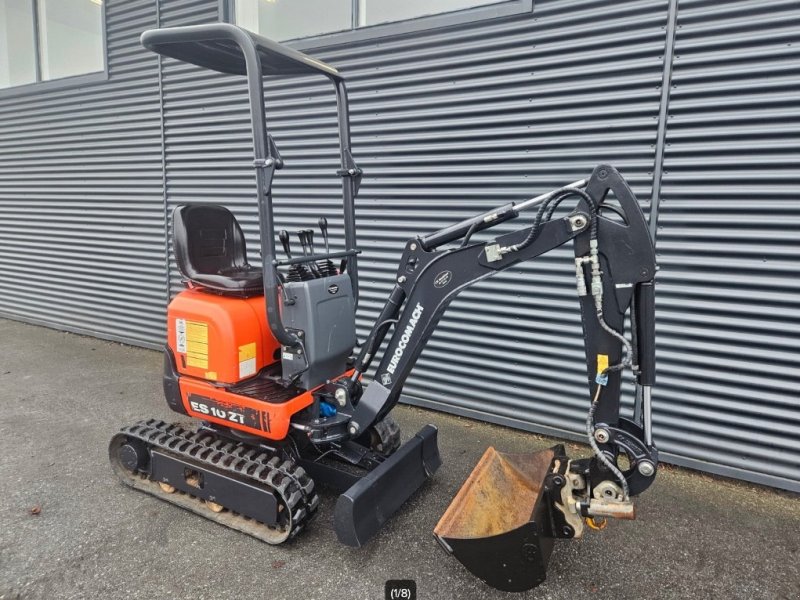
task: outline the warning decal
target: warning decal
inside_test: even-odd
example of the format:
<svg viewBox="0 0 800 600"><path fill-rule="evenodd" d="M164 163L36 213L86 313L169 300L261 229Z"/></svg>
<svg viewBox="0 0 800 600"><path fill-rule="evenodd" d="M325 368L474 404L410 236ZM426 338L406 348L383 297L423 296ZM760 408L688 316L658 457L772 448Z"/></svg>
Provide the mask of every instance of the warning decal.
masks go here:
<svg viewBox="0 0 800 600"><path fill-rule="evenodd" d="M242 378L247 377L256 373L256 342L246 344L238 347L239 369L239 377Z"/></svg>
<svg viewBox="0 0 800 600"><path fill-rule="evenodd" d="M187 359L186 363L188 367L194 367L202 369L208 369L208 323L191 321L185 321L186 333L186 351Z"/></svg>
<svg viewBox="0 0 800 600"><path fill-rule="evenodd" d="M177 353L186 353L186 319L176 319L176 331Z"/></svg>
<svg viewBox="0 0 800 600"><path fill-rule="evenodd" d="M609 366L609 356L605 354L597 354L597 374L598 376L604 372Z"/></svg>

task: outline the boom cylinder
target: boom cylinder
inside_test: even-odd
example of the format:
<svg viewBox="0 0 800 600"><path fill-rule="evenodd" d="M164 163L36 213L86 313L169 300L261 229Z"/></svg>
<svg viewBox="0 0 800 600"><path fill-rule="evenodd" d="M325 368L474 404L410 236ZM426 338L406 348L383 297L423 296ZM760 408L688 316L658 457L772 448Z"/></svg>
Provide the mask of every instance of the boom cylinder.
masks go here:
<svg viewBox="0 0 800 600"><path fill-rule="evenodd" d="M420 243L425 250L431 250L450 242L459 239L471 231L475 233L517 217L518 213L513 202L475 216L420 238Z"/></svg>
<svg viewBox="0 0 800 600"><path fill-rule="evenodd" d="M390 325L385 321L395 319L405 298L405 292L401 286L396 284L375 323L376 323L360 351L355 363L355 372L353 376L354 381L362 373L368 369L377 347L379 347L385 337Z"/></svg>
<svg viewBox="0 0 800 600"><path fill-rule="evenodd" d="M476 233L517 217L521 211L527 210L540 204L552 196L555 190L527 200L517 205L512 202L467 219L455 224L424 236L419 239L423 248L429 251L442 245L459 239L470 233ZM565 186L571 188L584 188L587 183L587 179L582 179Z"/></svg>

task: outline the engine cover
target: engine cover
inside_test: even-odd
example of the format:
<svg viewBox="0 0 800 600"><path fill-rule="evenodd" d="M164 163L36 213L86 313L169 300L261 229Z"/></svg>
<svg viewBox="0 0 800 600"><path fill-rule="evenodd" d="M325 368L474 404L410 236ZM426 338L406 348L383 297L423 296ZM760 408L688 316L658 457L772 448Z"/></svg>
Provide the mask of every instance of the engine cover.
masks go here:
<svg viewBox="0 0 800 600"><path fill-rule="evenodd" d="M254 376L265 367L280 360L280 345L273 336L266 322L265 300L263 296L244 298L218 295L197 289L190 289L180 292L168 306L168 345L175 357L178 374L220 383L233 384Z"/></svg>

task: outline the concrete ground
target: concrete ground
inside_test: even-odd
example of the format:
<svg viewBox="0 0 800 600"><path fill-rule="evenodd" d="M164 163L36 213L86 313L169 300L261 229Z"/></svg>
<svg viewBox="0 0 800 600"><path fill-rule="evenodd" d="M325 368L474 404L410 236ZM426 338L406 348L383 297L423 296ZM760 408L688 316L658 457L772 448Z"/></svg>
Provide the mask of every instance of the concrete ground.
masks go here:
<svg viewBox="0 0 800 600"><path fill-rule="evenodd" d="M171 418L161 395L161 357L158 353L0 319L0 597L53 599L114 598L252 598L320 600L333 599L380 600L387 579L415 579L420 599L494 599L514 597L491 589L472 577L438 547L430 531L488 444L512 453L538 450L554 442L542 437L410 407L401 407L395 412L407 435L428 422L437 423L444 466L368 546L356 551L337 544L331 525L334 495L325 494L322 510L308 530L290 544L274 548L121 485L109 469L106 446L117 429L143 417ZM675 468L662 468L655 485L639 499L637 522L612 522L604 532L591 532L584 540L557 543L545 584L517 598L562 599L589 597L624 599L699 598L800 599L800 501L797 496ZM585 451L573 445L570 452Z"/></svg>

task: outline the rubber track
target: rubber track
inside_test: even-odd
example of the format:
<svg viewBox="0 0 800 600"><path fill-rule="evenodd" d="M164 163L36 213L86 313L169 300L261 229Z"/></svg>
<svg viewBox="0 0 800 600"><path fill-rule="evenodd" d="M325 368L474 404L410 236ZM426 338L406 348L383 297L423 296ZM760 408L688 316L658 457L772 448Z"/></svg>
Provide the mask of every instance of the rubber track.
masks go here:
<svg viewBox="0 0 800 600"><path fill-rule="evenodd" d="M379 438L379 442L373 449L387 457L395 452L401 446L401 432L400 427L390 414L385 416L382 420L374 424L373 427Z"/></svg>
<svg viewBox="0 0 800 600"><path fill-rule="evenodd" d="M315 514L320 504L319 498L314 489L314 482L299 465L259 449L225 439L207 431L195 431L152 418L124 428L116 435L140 440L150 449L157 448L199 464L245 479L256 485L271 489L292 516L291 530L286 537L277 542L267 532L277 533L275 529L243 516L230 513L214 513L208 509L200 510L204 505L200 499L191 498L198 508L170 497L182 492L172 494L158 493L154 494L174 504L178 504L212 520L247 533L269 543L278 543L295 537ZM122 469L130 476L126 478L119 474L125 483L139 489L145 489L136 484L140 477L115 464L115 470ZM146 480L158 489L158 481Z"/></svg>

